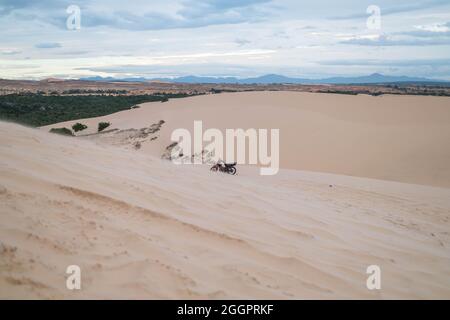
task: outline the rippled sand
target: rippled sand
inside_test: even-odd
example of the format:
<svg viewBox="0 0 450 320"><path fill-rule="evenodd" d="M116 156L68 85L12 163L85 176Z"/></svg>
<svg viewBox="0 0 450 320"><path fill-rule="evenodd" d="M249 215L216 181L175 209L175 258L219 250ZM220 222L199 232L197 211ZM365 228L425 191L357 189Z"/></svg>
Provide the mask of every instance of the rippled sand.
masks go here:
<svg viewBox="0 0 450 320"><path fill-rule="evenodd" d="M176 166L151 155L151 143L138 150L57 135L8 123L0 123L0 298L267 298L286 299L309 298L360 298L365 299L416 298L450 298L450 189L329 174L283 169L278 175L270 177L259 176L255 168L238 167L238 176L212 174L206 166ZM299 113L336 124L329 137L350 136L341 131L344 127L359 128L373 138L387 139L386 132L398 132L398 138L432 121L426 116L417 123L405 119L397 128L392 117L380 119L355 113L358 123L346 121L340 112L325 114L306 103L288 107L294 117L286 120L286 126L306 122ZM156 114L133 125L136 129L163 119L168 123L162 130L170 130L170 117L200 100L216 101L217 95L169 102L128 112ZM447 184L448 164L442 167L442 176L406 175L418 160L412 156L403 164L403 180L433 181L437 184ZM82 290L70 291L65 288L67 265L80 265L82 272ZM366 287L366 267L379 264L382 272L382 290L370 292ZM320 149L324 134L320 131L309 135L318 145L315 156L332 154ZM394 147L391 153L378 154L379 164L391 163L399 156ZM364 143L360 142L346 158L352 163L363 154ZM131 126L126 117L120 122L120 114L108 116L116 127ZM330 168L340 168L340 157L328 159ZM439 131L445 119L437 119L429 125ZM425 145L417 133L415 141L422 152ZM274 105L262 106L261 115L275 109ZM213 106L207 103L201 109L208 114ZM436 135L424 129L424 139ZM299 133L299 144L304 146L306 139ZM443 165L437 153L429 156ZM161 131L159 138L162 147L165 133ZM240 95L229 95L230 102L234 101ZM241 97L253 102L252 95ZM445 144L439 149L445 157ZM323 163L311 169L326 168ZM188 116L195 118L199 110ZM312 163L308 157L304 164ZM392 143L399 143L394 136Z"/></svg>

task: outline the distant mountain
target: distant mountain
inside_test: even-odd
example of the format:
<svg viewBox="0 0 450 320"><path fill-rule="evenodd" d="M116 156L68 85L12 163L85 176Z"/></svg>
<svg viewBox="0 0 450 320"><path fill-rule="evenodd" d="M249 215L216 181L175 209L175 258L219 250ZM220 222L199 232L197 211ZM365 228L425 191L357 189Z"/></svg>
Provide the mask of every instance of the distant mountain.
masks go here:
<svg viewBox="0 0 450 320"><path fill-rule="evenodd" d="M240 79L232 77L206 77L190 76L186 76L184 77L172 78L152 79L155 80L164 81L168 82L185 83L212 83L216 84L221 83L239 83Z"/></svg>
<svg viewBox="0 0 450 320"><path fill-rule="evenodd" d="M435 80L424 78L418 77L396 76L387 76L377 73L375 73L368 76L354 77L335 77L324 79L318 81L327 84L374 84L395 83L408 82L406 83L429 82L444 82L446 81Z"/></svg>
<svg viewBox="0 0 450 320"><path fill-rule="evenodd" d="M222 84L262 84L285 83L293 83L297 84L302 83L311 83L312 80L296 78L290 78L285 76L272 74L251 78L222 77L207 77L189 76L174 78L165 78L153 79L155 80L178 83L199 83Z"/></svg>
<svg viewBox="0 0 450 320"><path fill-rule="evenodd" d="M367 76L353 77L333 77L321 79L291 78L282 75L272 74L264 75L259 77L247 78L225 77L210 77L188 76L173 78L159 78L149 79L141 77L137 78L121 78L121 79L109 77L104 78L100 77L95 77L83 78L79 80L114 82L138 82L157 81L177 83L218 84L376 84L399 83L434 83L450 84L450 82L441 80L436 80L419 77L395 76L388 76L375 73Z"/></svg>
<svg viewBox="0 0 450 320"><path fill-rule="evenodd" d="M142 77L130 78L118 78L110 77L92 76L94 77L89 77L81 78L78 80L87 81L91 81L110 82L145 82L150 80Z"/></svg>
<svg viewBox="0 0 450 320"><path fill-rule="evenodd" d="M310 82L314 80L299 78L292 78L280 75L274 74L268 74L270 75L266 75L254 78L243 79L242 83L251 84L255 83L262 84L283 83L303 84L312 83Z"/></svg>

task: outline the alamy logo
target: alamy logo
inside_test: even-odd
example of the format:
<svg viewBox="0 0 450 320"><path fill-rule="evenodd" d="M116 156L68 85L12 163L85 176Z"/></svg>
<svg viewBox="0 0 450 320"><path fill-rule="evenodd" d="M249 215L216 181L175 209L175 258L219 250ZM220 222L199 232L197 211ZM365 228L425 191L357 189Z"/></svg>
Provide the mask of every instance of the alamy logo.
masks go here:
<svg viewBox="0 0 450 320"><path fill-rule="evenodd" d="M235 162L239 164L261 165L260 172L261 175L274 175L278 173L279 169L279 129L270 129L270 156L268 151L269 139L269 129L226 129L224 141L224 134L221 130L214 128L210 128L203 132L203 125L202 121L194 121L194 138L192 144L192 137L189 130L182 128L174 130L171 135L171 139L174 143L170 151L170 159L176 164L194 164L215 163L224 159L228 162Z"/></svg>
<svg viewBox="0 0 450 320"><path fill-rule="evenodd" d="M366 284L367 288L370 290L380 290L381 288L381 270L379 266L377 265L372 265L367 267L366 273L370 275L367 279Z"/></svg>
<svg viewBox="0 0 450 320"><path fill-rule="evenodd" d="M69 276L67 277L66 284L66 288L69 290L80 290L81 288L81 269L79 266L75 265L71 265L67 267L66 272Z"/></svg>
<svg viewBox="0 0 450 320"><path fill-rule="evenodd" d="M371 30L380 30L381 28L381 10L379 6L375 5L371 5L367 8L366 12L370 15L367 20L366 23L368 29Z"/></svg>
<svg viewBox="0 0 450 320"><path fill-rule="evenodd" d="M79 30L81 27L81 11L79 6L75 5L71 5L67 7L66 12L69 15L66 21L66 26L68 30Z"/></svg>

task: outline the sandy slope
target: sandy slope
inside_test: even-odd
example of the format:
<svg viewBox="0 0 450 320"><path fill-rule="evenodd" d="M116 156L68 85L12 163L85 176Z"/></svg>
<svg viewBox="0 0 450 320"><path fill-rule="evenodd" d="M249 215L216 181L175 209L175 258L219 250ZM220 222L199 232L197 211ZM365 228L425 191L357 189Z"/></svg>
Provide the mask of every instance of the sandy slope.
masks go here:
<svg viewBox="0 0 450 320"><path fill-rule="evenodd" d="M395 181L444 187L450 187L450 97L392 96L388 95L377 97L362 95L357 96L290 92L246 92L244 93L228 93L171 100L167 103L145 103L140 108L82 121L90 126L88 132L94 132L99 121L110 121L113 128L127 129L147 127L161 120L166 120L157 140L144 142L140 151L159 156L170 143L170 135L175 128L187 128L192 131L193 120L202 120L205 128L211 127L223 130L227 128L280 128L280 161L283 168L333 173ZM50 127L71 126L75 121L50 126Z"/></svg>
<svg viewBox="0 0 450 320"><path fill-rule="evenodd" d="M43 131L0 122L0 298L386 298L450 298L450 190L417 185L298 171L282 170L278 176L268 177L257 176L253 168L243 168L236 177L210 173L207 167L177 166L140 152L47 133ZM82 290L75 292L65 289L65 268L73 263L82 267ZM366 289L366 266L378 264L382 270L382 291L373 292Z"/></svg>

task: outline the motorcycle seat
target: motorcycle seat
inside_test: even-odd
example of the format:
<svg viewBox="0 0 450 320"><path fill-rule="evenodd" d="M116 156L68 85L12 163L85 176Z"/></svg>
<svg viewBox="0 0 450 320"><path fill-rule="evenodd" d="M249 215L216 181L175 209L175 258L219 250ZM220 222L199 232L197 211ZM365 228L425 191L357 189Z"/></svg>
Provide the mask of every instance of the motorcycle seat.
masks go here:
<svg viewBox="0 0 450 320"><path fill-rule="evenodd" d="M225 163L225 166L229 167L233 167L236 166L237 163L235 162L233 163Z"/></svg>

